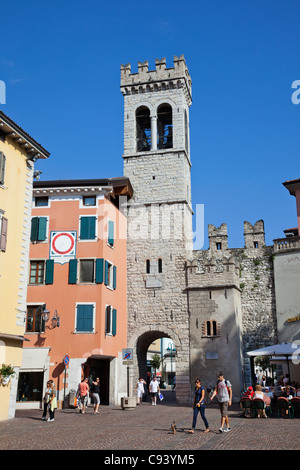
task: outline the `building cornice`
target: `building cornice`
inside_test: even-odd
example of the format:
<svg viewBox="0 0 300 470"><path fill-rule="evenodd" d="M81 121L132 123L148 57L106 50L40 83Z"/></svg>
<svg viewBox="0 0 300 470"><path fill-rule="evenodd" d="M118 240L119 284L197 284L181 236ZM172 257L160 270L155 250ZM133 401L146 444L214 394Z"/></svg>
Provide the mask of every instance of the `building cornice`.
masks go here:
<svg viewBox="0 0 300 470"><path fill-rule="evenodd" d="M0 111L0 131L3 136L9 137L22 148L27 154L28 158L33 160L42 159L47 159L50 155L50 153L30 136L30 135L19 126L10 118Z"/></svg>

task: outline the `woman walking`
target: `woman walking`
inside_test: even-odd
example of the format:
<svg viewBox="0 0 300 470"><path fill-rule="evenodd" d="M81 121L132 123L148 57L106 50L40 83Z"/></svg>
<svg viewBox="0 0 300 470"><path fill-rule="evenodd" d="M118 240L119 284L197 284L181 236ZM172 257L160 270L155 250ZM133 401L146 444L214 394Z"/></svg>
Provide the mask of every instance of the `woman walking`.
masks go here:
<svg viewBox="0 0 300 470"><path fill-rule="evenodd" d="M195 384L195 393L193 407L193 418L192 429L188 432L194 435L194 431L196 427L196 424L199 411L201 415L201 416L206 428L204 432L205 433L209 432L209 427L208 422L205 416L205 405L204 400L205 394L205 390L201 385L201 381L200 379L196 379Z"/></svg>

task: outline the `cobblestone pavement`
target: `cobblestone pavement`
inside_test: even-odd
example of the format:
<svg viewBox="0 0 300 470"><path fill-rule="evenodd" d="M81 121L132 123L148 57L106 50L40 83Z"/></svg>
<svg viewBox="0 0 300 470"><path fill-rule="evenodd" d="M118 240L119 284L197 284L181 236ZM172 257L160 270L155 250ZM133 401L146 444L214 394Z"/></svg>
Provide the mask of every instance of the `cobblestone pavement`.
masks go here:
<svg viewBox="0 0 300 470"><path fill-rule="evenodd" d="M14 419L0 422L0 450L109 450L128 451L132 450L181 451L214 450L300 450L300 418L278 418L277 414L265 419L249 419L241 418L241 413L238 405L231 405L229 413L231 432L219 434L220 414L217 404L209 404L206 409L206 414L210 427L210 432L205 435L203 422L199 413L195 435L187 432L192 423L192 407L177 406L174 402L163 402L152 407L148 401L132 410L123 410L117 406L101 406L99 415L94 415L92 406L89 406L86 414L80 414L77 409L56 410L54 422L41 421L42 412L38 410L18 410ZM171 425L174 420L178 431L173 435Z"/></svg>

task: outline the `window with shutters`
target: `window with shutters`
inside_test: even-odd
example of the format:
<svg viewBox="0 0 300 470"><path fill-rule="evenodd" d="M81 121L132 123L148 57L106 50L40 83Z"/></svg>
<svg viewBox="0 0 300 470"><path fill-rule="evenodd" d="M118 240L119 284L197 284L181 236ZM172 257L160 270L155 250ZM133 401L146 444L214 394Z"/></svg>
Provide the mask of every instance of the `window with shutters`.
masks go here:
<svg viewBox="0 0 300 470"><path fill-rule="evenodd" d="M54 260L30 260L29 285L38 284L53 284L54 276Z"/></svg>
<svg viewBox="0 0 300 470"><path fill-rule="evenodd" d="M37 261L30 261L30 269L29 280L29 284L43 284L44 282L44 272L45 262L44 260L41 260Z"/></svg>
<svg viewBox="0 0 300 470"><path fill-rule="evenodd" d="M84 259L80 260L80 275L79 280L80 278L80 283L94 283L95 281L95 260L93 259Z"/></svg>
<svg viewBox="0 0 300 470"><path fill-rule="evenodd" d="M42 317L42 311L41 305L29 305L27 306L26 327L26 332L35 332L37 333L45 331L45 323Z"/></svg>
<svg viewBox="0 0 300 470"><path fill-rule="evenodd" d="M117 310L112 307L111 305L107 305L106 307L105 314L105 334L108 335L112 336L116 336L117 320Z"/></svg>
<svg viewBox="0 0 300 470"><path fill-rule="evenodd" d="M0 151L0 185L4 185L5 179L5 170L6 158L2 151L1 153Z"/></svg>
<svg viewBox="0 0 300 470"><path fill-rule="evenodd" d="M79 237L81 241L84 240L96 240L96 216L81 216L80 219L80 228L79 233L80 233Z"/></svg>
<svg viewBox="0 0 300 470"><path fill-rule="evenodd" d="M0 211L0 251L4 252L6 251L7 241L7 235L8 223L8 219L3 216Z"/></svg>
<svg viewBox="0 0 300 470"><path fill-rule="evenodd" d="M86 283L104 284L111 289L115 290L117 285L117 267L108 261L107 261L102 258L97 259L71 259L69 262L69 271L68 282L69 284Z"/></svg>
<svg viewBox="0 0 300 470"><path fill-rule="evenodd" d="M104 282L107 287L111 289L115 289L116 279L116 267L109 261L105 260L105 278Z"/></svg>
<svg viewBox="0 0 300 470"><path fill-rule="evenodd" d="M76 333L94 333L95 327L95 303L90 303L86 304L80 303L76 303Z"/></svg>
<svg viewBox="0 0 300 470"><path fill-rule="evenodd" d="M115 246L114 245L114 222L110 220L108 220L108 245L111 247Z"/></svg>
<svg viewBox="0 0 300 470"><path fill-rule="evenodd" d="M202 325L202 336L207 337L216 337L220 336L220 323L215 320L206 320Z"/></svg>
<svg viewBox="0 0 300 470"><path fill-rule="evenodd" d="M48 225L48 218L46 217L33 217L31 220L31 237L30 237L32 242L45 241L47 241Z"/></svg>

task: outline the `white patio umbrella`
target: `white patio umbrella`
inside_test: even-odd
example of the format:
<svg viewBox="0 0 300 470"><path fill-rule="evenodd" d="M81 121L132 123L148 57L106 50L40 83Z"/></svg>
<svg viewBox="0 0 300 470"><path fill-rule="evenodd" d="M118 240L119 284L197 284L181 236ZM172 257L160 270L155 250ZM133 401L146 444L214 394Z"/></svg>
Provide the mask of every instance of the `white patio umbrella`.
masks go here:
<svg viewBox="0 0 300 470"><path fill-rule="evenodd" d="M282 342L284 343L277 344L263 348L247 352L247 355L252 356L264 356L281 357L285 357L287 361L288 369L290 375L289 364L289 360L295 361L299 365L300 353L300 345L296 342L292 343L286 342Z"/></svg>

